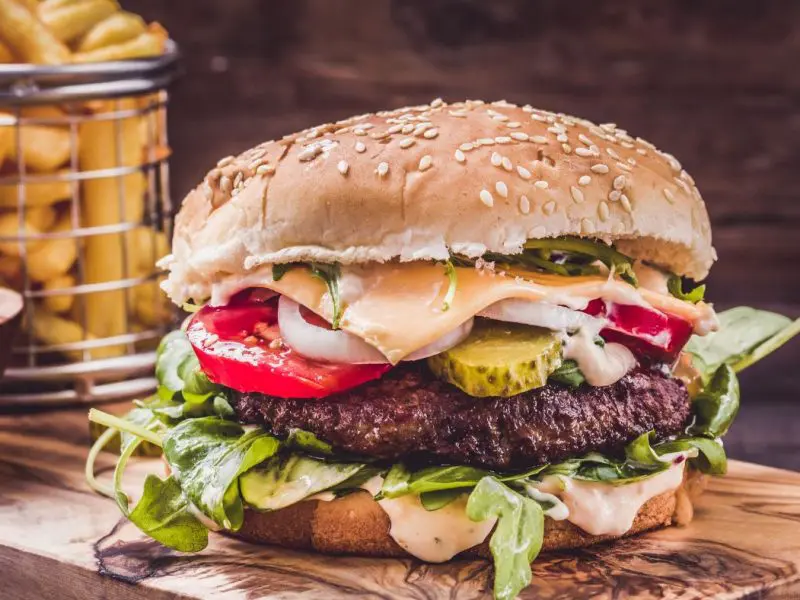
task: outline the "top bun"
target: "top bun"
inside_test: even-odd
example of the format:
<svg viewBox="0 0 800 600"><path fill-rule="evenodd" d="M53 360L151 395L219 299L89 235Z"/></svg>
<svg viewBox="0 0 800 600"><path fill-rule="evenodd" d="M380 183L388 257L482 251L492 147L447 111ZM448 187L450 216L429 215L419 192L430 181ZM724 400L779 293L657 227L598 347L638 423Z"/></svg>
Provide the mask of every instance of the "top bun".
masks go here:
<svg viewBox="0 0 800 600"><path fill-rule="evenodd" d="M706 276L715 257L706 207L692 179L675 158L612 124L597 125L582 119L509 103L473 101L448 104L437 98L432 104L352 117L264 143L236 157L225 157L187 197L177 218L167 291L177 301L208 297L211 283L223 275L243 275L261 265L299 261L358 263L371 261L447 259L450 252L476 257L487 251L506 254L521 253L525 240L569 235L605 240L632 257L652 261L676 273L700 280Z"/></svg>

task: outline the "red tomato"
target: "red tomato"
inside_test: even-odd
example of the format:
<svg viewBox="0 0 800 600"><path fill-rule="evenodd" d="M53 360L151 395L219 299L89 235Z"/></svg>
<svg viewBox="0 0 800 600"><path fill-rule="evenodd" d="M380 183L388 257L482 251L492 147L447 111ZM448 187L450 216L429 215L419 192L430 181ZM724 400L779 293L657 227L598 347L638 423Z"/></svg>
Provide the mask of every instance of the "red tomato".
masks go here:
<svg viewBox="0 0 800 600"><path fill-rule="evenodd" d="M606 340L623 344L640 355L670 362L676 359L692 334L692 324L678 317L649 308L635 305L613 304L609 306L601 299L594 299L583 311L594 316L605 316L610 324L599 333Z"/></svg>
<svg viewBox="0 0 800 600"><path fill-rule="evenodd" d="M214 382L242 392L258 392L283 398L320 398L351 388L380 377L392 367L388 365L358 365L325 363L304 358L283 344L273 348L270 342L279 338L276 298L266 299L257 292L238 294L228 305L220 307L204 307L192 317L186 332L204 372Z"/></svg>

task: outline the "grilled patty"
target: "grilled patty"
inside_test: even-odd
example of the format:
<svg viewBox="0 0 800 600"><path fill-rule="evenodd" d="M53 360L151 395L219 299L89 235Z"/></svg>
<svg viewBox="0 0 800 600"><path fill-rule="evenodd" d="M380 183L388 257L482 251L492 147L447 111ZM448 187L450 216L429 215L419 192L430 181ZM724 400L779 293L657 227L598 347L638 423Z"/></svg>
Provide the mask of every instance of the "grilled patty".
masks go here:
<svg viewBox="0 0 800 600"><path fill-rule="evenodd" d="M634 370L612 386L569 388L553 383L509 398L475 398L436 378L422 365L402 365L381 379L321 400L282 399L257 393L237 393L233 404L242 423L263 425L278 436L287 435L291 429L298 428L312 432L338 450L379 459L418 461L439 464L462 464L502 470L523 468L553 462L595 451L612 454L621 452L624 445L642 433L654 428L659 438L678 433L686 423L690 410L690 401L682 383L654 372Z"/></svg>

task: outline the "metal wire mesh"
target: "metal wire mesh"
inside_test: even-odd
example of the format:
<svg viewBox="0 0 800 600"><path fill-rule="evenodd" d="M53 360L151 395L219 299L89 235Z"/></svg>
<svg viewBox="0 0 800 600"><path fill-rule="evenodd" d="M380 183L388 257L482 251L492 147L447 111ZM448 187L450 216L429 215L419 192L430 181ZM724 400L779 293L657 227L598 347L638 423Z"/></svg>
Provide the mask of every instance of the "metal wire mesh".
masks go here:
<svg viewBox="0 0 800 600"><path fill-rule="evenodd" d="M159 274L153 265L168 249L174 212L169 193L168 167L169 149L166 125L167 92L162 88L174 75L175 51L169 56L147 61L75 67L26 67L26 72L4 73L0 65L0 284L20 290L25 300L24 329L14 342L12 363L0 388L0 403L86 401L140 394L154 385L150 375L157 343L175 318L158 288Z"/></svg>

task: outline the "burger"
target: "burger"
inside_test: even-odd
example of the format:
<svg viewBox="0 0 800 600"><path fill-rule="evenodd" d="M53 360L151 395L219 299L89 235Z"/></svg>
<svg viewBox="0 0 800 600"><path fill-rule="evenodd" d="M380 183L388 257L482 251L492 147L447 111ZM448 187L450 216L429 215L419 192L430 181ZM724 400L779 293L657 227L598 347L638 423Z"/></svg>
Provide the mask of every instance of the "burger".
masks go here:
<svg viewBox="0 0 800 600"><path fill-rule="evenodd" d="M738 372L798 333L800 321L742 306L716 315L699 284L716 258L706 208L692 178L674 157L618 127L510 103L470 101L448 104L439 99L425 105L367 114L301 131L222 159L185 199L177 217L171 254L160 263L168 273L161 287L191 316L158 347L156 371L159 389L121 418L93 410L89 418L109 428L92 450L90 461L119 432L121 443L113 490L90 476L90 484L116 498L123 513L147 535L181 552L201 551L212 529L255 542L325 553L404 557L439 563L460 555L492 558L496 598L512 598L531 582L531 563L541 551L575 548L691 520L693 498L706 476L726 473L726 457L721 440L739 410ZM121 487L125 464L142 445L163 454L171 475L148 477L134 507Z"/></svg>

